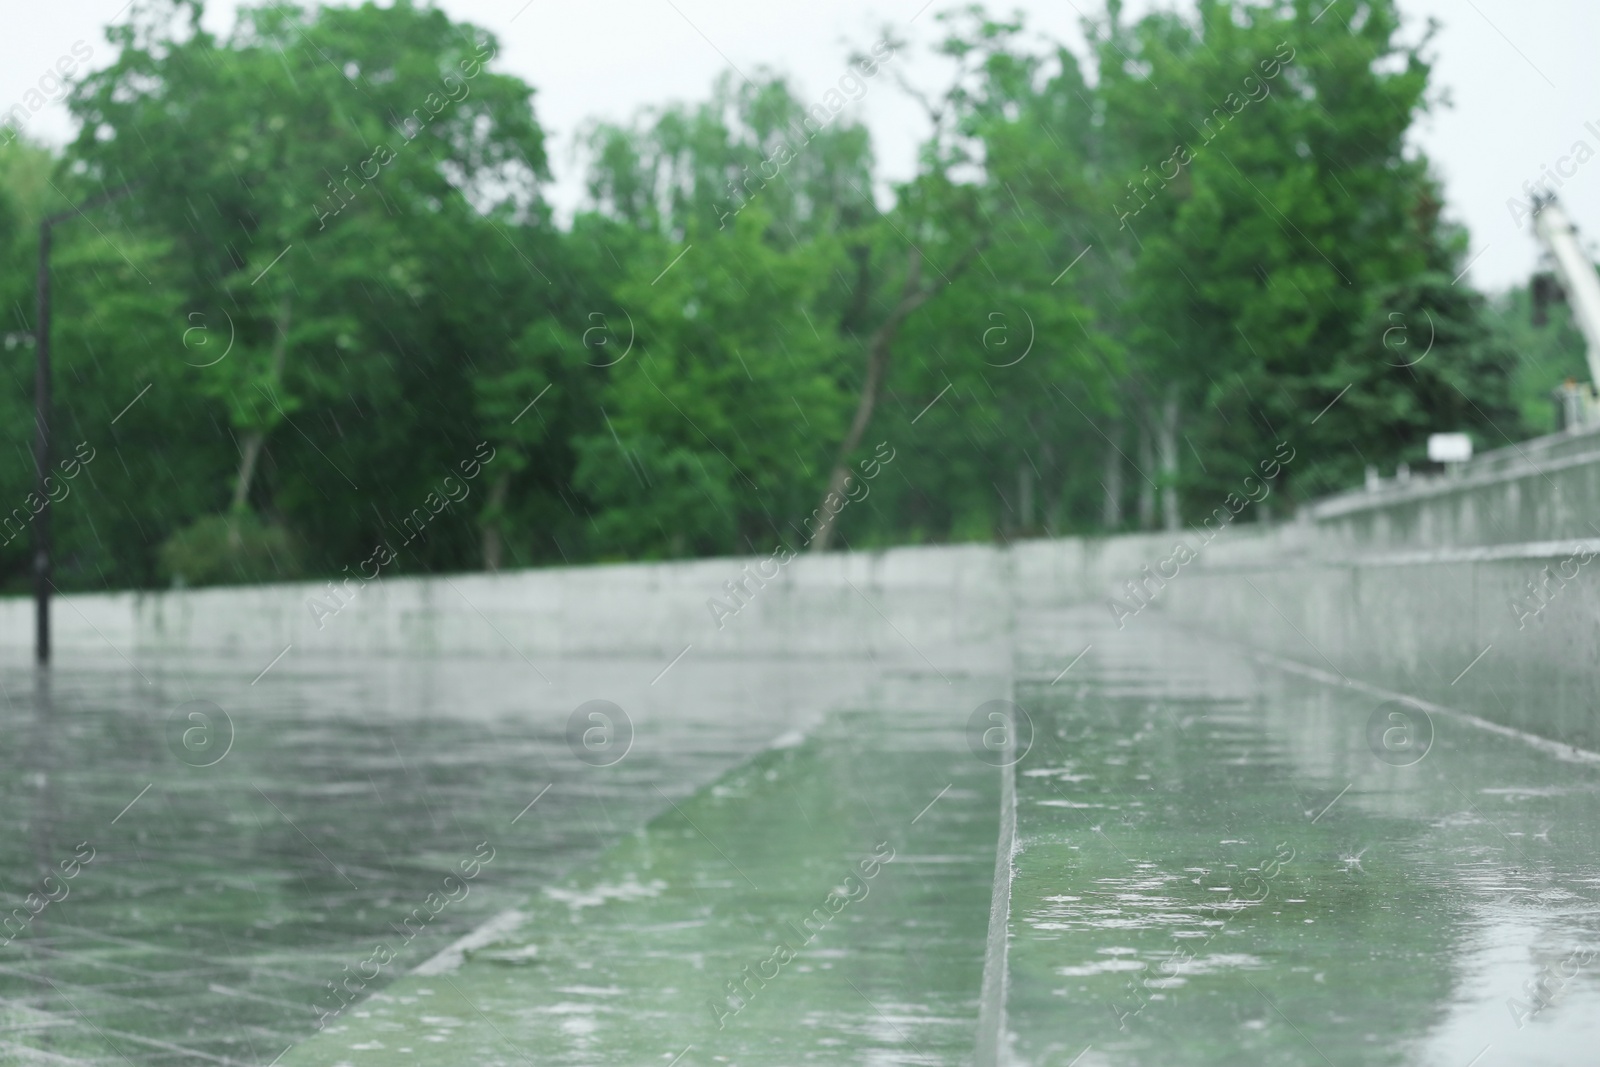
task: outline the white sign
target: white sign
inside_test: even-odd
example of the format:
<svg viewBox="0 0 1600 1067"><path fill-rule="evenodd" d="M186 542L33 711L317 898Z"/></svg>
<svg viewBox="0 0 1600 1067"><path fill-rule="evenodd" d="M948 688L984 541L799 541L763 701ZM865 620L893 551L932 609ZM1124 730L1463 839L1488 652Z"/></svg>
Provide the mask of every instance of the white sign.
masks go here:
<svg viewBox="0 0 1600 1067"><path fill-rule="evenodd" d="M1443 463L1464 462L1471 459L1474 450L1470 439L1465 433L1439 433L1430 435L1428 439L1428 457L1430 461Z"/></svg>

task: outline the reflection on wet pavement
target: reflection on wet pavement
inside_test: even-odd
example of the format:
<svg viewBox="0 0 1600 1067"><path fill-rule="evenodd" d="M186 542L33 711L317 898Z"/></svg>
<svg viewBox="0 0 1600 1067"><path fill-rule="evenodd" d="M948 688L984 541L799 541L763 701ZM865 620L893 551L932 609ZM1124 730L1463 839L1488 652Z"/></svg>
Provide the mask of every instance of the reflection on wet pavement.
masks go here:
<svg viewBox="0 0 1600 1067"><path fill-rule="evenodd" d="M1118 634L1090 611L1037 620L1023 632L1057 638L1054 648L1029 639L1018 698L1033 716L1037 741L1017 768L1019 842L1012 908L1010 1023L1015 1061L1030 1064L1455 1064L1567 1064L1584 1062L1592 1046L1600 988L1578 960L1600 948L1595 826L1600 793L1593 768L1446 716L1434 716L1432 749L1408 767L1385 762L1369 747L1367 725L1382 701L1277 670L1238 650L1153 626ZM1093 650L1060 683L1050 684L1063 652L1093 643ZM1536 985L1553 965L1566 979Z"/></svg>
<svg viewBox="0 0 1600 1067"><path fill-rule="evenodd" d="M771 749L658 817L571 880L529 900L517 925L467 957L459 972L404 979L283 1060L283 1064L538 1064L695 1063L960 1063L971 1057L992 874L998 778L969 755L961 728L944 711L951 699L977 704L993 687L980 681L947 686L935 676L904 679L876 693L873 708L834 715L807 740Z"/></svg>
<svg viewBox="0 0 1600 1067"><path fill-rule="evenodd" d="M27 669L1 674L7 744L0 781L12 831L2 839L10 943L0 945L0 1062L266 1063L312 1034L342 984L347 998L373 993L484 922L608 847L675 798L684 797L786 731L805 726L866 681L865 665L833 662L825 675L804 662L683 664L652 688L660 662L570 663L546 684L519 663L291 658L252 687L256 669L225 662L142 662L144 680L119 661L60 674L47 689ZM635 742L625 758L606 767L581 761L567 742L567 717L579 704L602 693L630 708ZM221 758L183 749L189 702L209 698L228 714L203 728L235 735ZM62 866L85 841L94 856L65 881ZM483 841L494 853L469 881L461 875ZM29 893L61 898L31 915ZM381 940L395 953L391 963L372 959Z"/></svg>
<svg viewBox="0 0 1600 1067"><path fill-rule="evenodd" d="M661 681L661 662L623 659L552 667L548 684L514 661L287 660L258 686L235 663L144 662L148 683L112 662L43 688L29 671L4 672L5 756L7 944L0 945L0 1062L112 1064L966 1064L974 1061L986 965L1006 974L1003 1062L1040 1067L1233 1063L1489 1065L1588 1063L1600 1037L1597 766L1511 735L1318 680L1149 616L1119 633L1100 609L1031 612L1019 620L1014 678L838 659L681 662ZM1033 743L1014 768L1017 826L1006 953L995 953L988 929L1004 774L972 752L973 710L1010 696L1030 713ZM232 724L232 746L188 745L183 731ZM598 699L613 701L626 721L569 716ZM192 701L215 701L218 714L191 720Z"/></svg>

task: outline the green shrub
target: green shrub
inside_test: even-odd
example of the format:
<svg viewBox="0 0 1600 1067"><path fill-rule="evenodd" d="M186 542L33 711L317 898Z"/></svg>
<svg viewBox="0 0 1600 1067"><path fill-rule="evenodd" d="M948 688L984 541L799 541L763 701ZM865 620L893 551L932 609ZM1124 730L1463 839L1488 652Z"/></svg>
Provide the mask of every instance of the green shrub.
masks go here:
<svg viewBox="0 0 1600 1067"><path fill-rule="evenodd" d="M264 524L255 514L213 515L202 518L169 537L158 550L162 576L176 586L194 586L284 581L298 578L302 572L295 540L285 527Z"/></svg>

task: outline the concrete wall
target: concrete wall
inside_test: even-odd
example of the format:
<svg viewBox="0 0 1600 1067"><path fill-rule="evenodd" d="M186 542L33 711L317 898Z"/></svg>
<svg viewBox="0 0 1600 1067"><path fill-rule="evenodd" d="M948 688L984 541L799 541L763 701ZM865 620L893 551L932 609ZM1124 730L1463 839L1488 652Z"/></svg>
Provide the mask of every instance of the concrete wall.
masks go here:
<svg viewBox="0 0 1600 1067"><path fill-rule="evenodd" d="M1296 521L1269 528L1249 523L1230 528L1207 545L1198 532L1129 538L1068 552L1028 547L1031 553L1085 561L1074 597L1086 592L1106 605L1107 617L1131 628L1148 622L1147 613L1229 638L1334 675L1366 682L1595 751L1600 745L1600 497L1600 432L1562 433L1481 456L1457 473L1328 498L1304 509ZM1198 553L1167 582L1149 582L1142 568L1168 558L1179 539ZM1127 590L1131 579L1155 593L1144 610Z"/></svg>
<svg viewBox="0 0 1600 1067"><path fill-rule="evenodd" d="M1600 748L1600 585L1593 578L1600 565L1600 509L1600 433L1561 434L1481 457L1458 475L1329 498L1280 526L1239 523L1209 541L1200 531L986 545L922 547L794 559L760 588L752 581L739 613L715 620L708 599L739 606L724 588L762 560L725 559L350 582L343 608L325 586L302 584L60 598L54 611L57 662L114 654L135 660L178 653L224 655L264 664L289 644L304 653L551 659L621 655L673 656L692 643L698 657L842 657L945 671L1007 670L1017 610L1099 601L1111 622L1134 628L1174 620L1345 677L1356 678L1589 748ZM0 599L0 648L10 659L25 655L33 637L30 601ZM1179 568L1170 562L1180 541L1195 555ZM1141 597L1129 595L1129 581L1143 584Z"/></svg>
<svg viewBox="0 0 1600 1067"><path fill-rule="evenodd" d="M1331 497L1306 508L1306 517L1345 551L1369 551L1387 548L1507 544L1600 536L1600 427L1552 435L1481 455L1451 476L1416 478L1404 485L1390 481L1375 491L1360 490Z"/></svg>
<svg viewBox="0 0 1600 1067"><path fill-rule="evenodd" d="M1580 542L1545 543L1379 556L1341 561L1310 559L1255 566L1241 563L1204 566L1170 584L1156 603L1171 617L1333 674L1365 681L1581 747L1600 750L1600 670L1600 586L1593 580L1597 562L1578 565L1583 553L1600 557L1600 538ZM1546 584L1546 605L1527 592L1530 579ZM1543 578L1543 569L1576 575L1570 582Z"/></svg>
<svg viewBox="0 0 1600 1067"><path fill-rule="evenodd" d="M53 604L53 639L57 662L110 652L135 658L177 652L238 656L263 663L291 643L301 652L451 657L674 655L691 643L700 655L774 656L819 655L918 661L923 655L960 668L991 669L1003 659L1009 624L1009 558L988 546L952 546L798 558L781 567L758 558L524 570L506 573L351 580L337 599L326 585L308 583L62 597ZM32 647L32 601L10 597L0 601L0 647L14 653ZM743 605L726 592L726 583L744 580L746 572L778 574L763 584L749 579ZM712 597L739 611L719 618L707 606Z"/></svg>

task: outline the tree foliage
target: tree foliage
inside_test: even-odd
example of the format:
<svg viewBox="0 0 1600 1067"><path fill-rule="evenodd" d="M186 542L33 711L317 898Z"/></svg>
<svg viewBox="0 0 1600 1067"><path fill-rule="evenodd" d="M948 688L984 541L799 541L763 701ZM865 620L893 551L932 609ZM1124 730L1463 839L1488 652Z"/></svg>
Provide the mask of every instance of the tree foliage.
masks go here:
<svg viewBox="0 0 1600 1067"><path fill-rule="evenodd" d="M38 220L103 191L127 194L58 226L54 260L58 440L95 450L57 510L61 584L84 589L341 573L389 544L399 571L510 566L1149 527L1207 513L1284 440L1307 459L1277 474L1275 506L1353 483L1367 464L1417 463L1428 432L1465 429L1487 445L1549 427L1546 377L1573 369L1570 340L1522 327L1516 294L1493 306L1459 281L1468 236L1444 217L1439 182L1405 135L1432 103L1427 39L1405 39L1395 1L1199 0L1192 11L1126 19L1117 0L1087 22L1088 52L1038 43L1028 26L969 7L942 15L948 88L919 98L932 128L913 177L886 190L848 97L893 91L899 43L886 38L851 56L819 98L770 71L718 80L704 101L666 104L586 130L588 206L560 226L540 193L549 169L532 86L497 70L494 36L424 4L246 7L226 37L201 27L202 0L149 0L110 35L117 59L72 87L79 137L59 155L18 140L0 149L0 285L7 307L0 491L23 512L30 485L32 299ZM27 575L26 534L0 545L0 572L14 589Z"/></svg>

